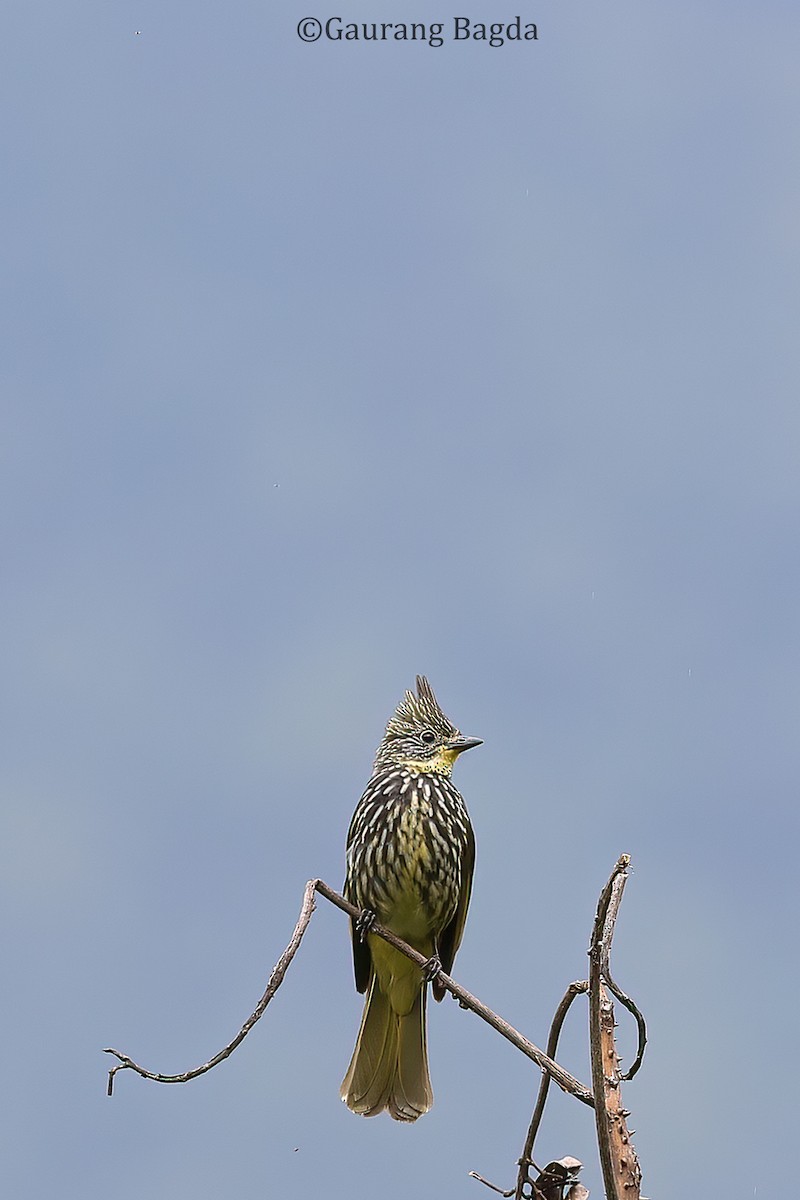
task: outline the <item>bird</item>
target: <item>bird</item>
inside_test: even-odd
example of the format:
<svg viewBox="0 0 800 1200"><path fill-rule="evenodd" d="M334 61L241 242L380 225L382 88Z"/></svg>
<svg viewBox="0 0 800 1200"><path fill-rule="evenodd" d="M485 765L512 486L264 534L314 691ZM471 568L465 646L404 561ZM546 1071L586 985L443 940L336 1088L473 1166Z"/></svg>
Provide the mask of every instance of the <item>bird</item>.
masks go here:
<svg viewBox="0 0 800 1200"><path fill-rule="evenodd" d="M387 725L374 760L373 773L354 812L347 836L345 898L362 911L359 918L350 920L356 989L367 994L355 1049L339 1094L354 1113L372 1117L386 1110L395 1121L414 1122L434 1103L428 1067L426 1017L428 979L438 1002L446 992L436 977L440 968L449 975L463 935L472 886L476 842L467 809L450 776L459 754L483 743L481 738L463 736L443 712L426 677L416 676L416 694L408 690ZM429 963L424 970L369 930L376 920L425 956Z"/></svg>

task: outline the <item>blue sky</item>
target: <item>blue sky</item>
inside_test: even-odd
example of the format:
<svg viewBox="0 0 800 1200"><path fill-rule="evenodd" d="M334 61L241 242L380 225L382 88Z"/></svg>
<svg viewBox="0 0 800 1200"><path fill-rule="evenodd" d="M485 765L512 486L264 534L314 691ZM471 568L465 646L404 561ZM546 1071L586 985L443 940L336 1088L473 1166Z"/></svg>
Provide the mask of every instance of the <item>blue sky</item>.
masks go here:
<svg viewBox="0 0 800 1200"><path fill-rule="evenodd" d="M538 1082L525 1061L456 1005L432 1006L430 1038L435 1109L411 1129L352 1117L337 1098L360 1017L343 918L322 905L275 1005L232 1060L188 1087L160 1088L124 1074L106 1100L104 1045L118 1045L157 1070L181 1070L207 1059L240 1027L291 932L307 878L342 881L344 836L386 720L417 672L428 674L448 715L486 743L457 766L479 843L472 910L455 975L540 1045L565 984L582 975L596 895L621 851L634 859L616 938L615 970L650 1019L645 1068L626 1090L648 1194L767 1196L785 1185L785 1162L773 1149L793 1141L797 1061L797 813L800 619L798 338L800 22L795 6L543 4L525 11L540 39L522 46L300 43L300 17L450 22L455 11L402 1L314 11L285 4L10 4L2 40L3 413L2 462L4 729L0 871L6 939L3 1179L14 1198L289 1196L374 1197L482 1195L470 1169L510 1186ZM556 1095L538 1146L543 1157L578 1156L594 1196L601 1195L589 1113ZM573 1015L560 1058L587 1080L583 1015ZM506 21L517 14L487 1L472 20Z"/></svg>

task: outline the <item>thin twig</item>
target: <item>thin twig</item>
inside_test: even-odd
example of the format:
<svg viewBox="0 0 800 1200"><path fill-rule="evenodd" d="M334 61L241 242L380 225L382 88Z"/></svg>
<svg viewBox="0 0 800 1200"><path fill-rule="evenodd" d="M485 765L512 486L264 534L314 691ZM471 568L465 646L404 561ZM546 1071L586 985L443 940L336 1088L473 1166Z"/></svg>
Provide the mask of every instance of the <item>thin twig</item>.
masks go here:
<svg viewBox="0 0 800 1200"><path fill-rule="evenodd" d="M605 981L610 991L634 1017L637 1023L638 1037L637 1053L632 1064L628 1070L620 1075L621 1081L629 1081L635 1076L642 1064L647 1040L647 1031L644 1017L634 1001L619 987L606 967Z"/></svg>
<svg viewBox="0 0 800 1200"><path fill-rule="evenodd" d="M475 1179L483 1184L493 1191L506 1198L511 1198L514 1194L514 1189L508 1190L503 1190L485 1178L475 1171L469 1171L468 1176Z"/></svg>
<svg viewBox="0 0 800 1200"><path fill-rule="evenodd" d="M523 1200L523 1189L525 1184L531 1182L529 1168L537 1169L532 1161L533 1147L542 1118L549 1089L550 1077L547 1073L543 1072L536 1103L519 1163L517 1183L514 1190L515 1200ZM560 1033L567 1014L576 996L587 993L589 986L588 981L575 981L569 985L554 1014L547 1045L547 1054L554 1059L556 1055Z"/></svg>
<svg viewBox="0 0 800 1200"><path fill-rule="evenodd" d="M109 1071L108 1094L112 1095L114 1074L123 1069L130 1069L145 1078L161 1083L184 1083L203 1074L228 1057L240 1044L263 1014L269 1002L281 984L299 946L315 908L314 895L318 893L355 920L361 911L321 880L315 878L306 885L300 916L289 944L273 970L264 993L254 1011L233 1040L210 1060L201 1066L180 1074L170 1075L149 1071L118 1050L109 1048L105 1051L118 1059L119 1063ZM437 981L458 1000L462 1007L468 1008L491 1026L552 1077L561 1088L589 1106L593 1104L592 1091L460 985L442 971L437 976ZM425 966L428 960L396 935L376 922L370 928L370 933L380 937L421 967Z"/></svg>
<svg viewBox="0 0 800 1200"><path fill-rule="evenodd" d="M124 1069L131 1069L141 1076L160 1083L185 1083L207 1072L233 1053L263 1014L282 981L301 942L315 908L314 895L319 881L313 879L306 886L299 918L287 948L274 967L264 992L255 1009L234 1038L212 1058L201 1066L179 1074L169 1075L149 1071L135 1063L130 1057L113 1048L107 1048L104 1052L114 1055L121 1061L108 1071L107 1096L112 1096L115 1073Z"/></svg>

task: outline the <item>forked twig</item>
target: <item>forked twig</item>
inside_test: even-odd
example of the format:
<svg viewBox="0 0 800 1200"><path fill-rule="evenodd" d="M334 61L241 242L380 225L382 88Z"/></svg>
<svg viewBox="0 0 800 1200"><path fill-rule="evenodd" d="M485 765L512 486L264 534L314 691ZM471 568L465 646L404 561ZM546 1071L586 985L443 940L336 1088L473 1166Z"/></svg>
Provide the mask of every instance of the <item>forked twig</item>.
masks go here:
<svg viewBox="0 0 800 1200"><path fill-rule="evenodd" d="M611 944L630 862L629 856L623 854L616 864L599 898L590 950L591 969L589 980L570 983L555 1013L548 1038L547 1054L554 1059L564 1019L576 996L589 992L593 1085L600 1152L607 1189L611 1175L619 1178L623 1190L606 1190L609 1200L633 1199L637 1198L640 1175L636 1155L629 1137L619 1095L619 1082L632 1078L641 1064L647 1039L644 1019L636 1004L615 984L610 971ZM564 1159L540 1171L533 1160L533 1146L543 1116L551 1078L544 1072L518 1168L516 1188L505 1191L476 1172L470 1172L471 1176L505 1197L514 1196L514 1200L547 1200L551 1197L562 1198L565 1186L570 1200L589 1195L576 1178L581 1164L575 1159ZM636 1018L639 1036L637 1054L632 1066L624 1075L619 1072L613 1033L613 1009L603 989L604 984ZM613 1178L610 1187L616 1188Z"/></svg>

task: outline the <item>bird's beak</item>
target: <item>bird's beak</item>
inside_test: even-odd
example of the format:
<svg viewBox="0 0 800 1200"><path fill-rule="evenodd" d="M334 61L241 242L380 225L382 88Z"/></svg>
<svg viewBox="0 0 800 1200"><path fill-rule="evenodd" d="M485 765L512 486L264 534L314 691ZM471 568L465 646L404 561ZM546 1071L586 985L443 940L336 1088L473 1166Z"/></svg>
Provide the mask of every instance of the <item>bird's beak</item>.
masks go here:
<svg viewBox="0 0 800 1200"><path fill-rule="evenodd" d="M472 737L464 737L460 735L450 739L445 745L445 749L452 753L454 757L469 749L479 746L483 741L483 739Z"/></svg>

